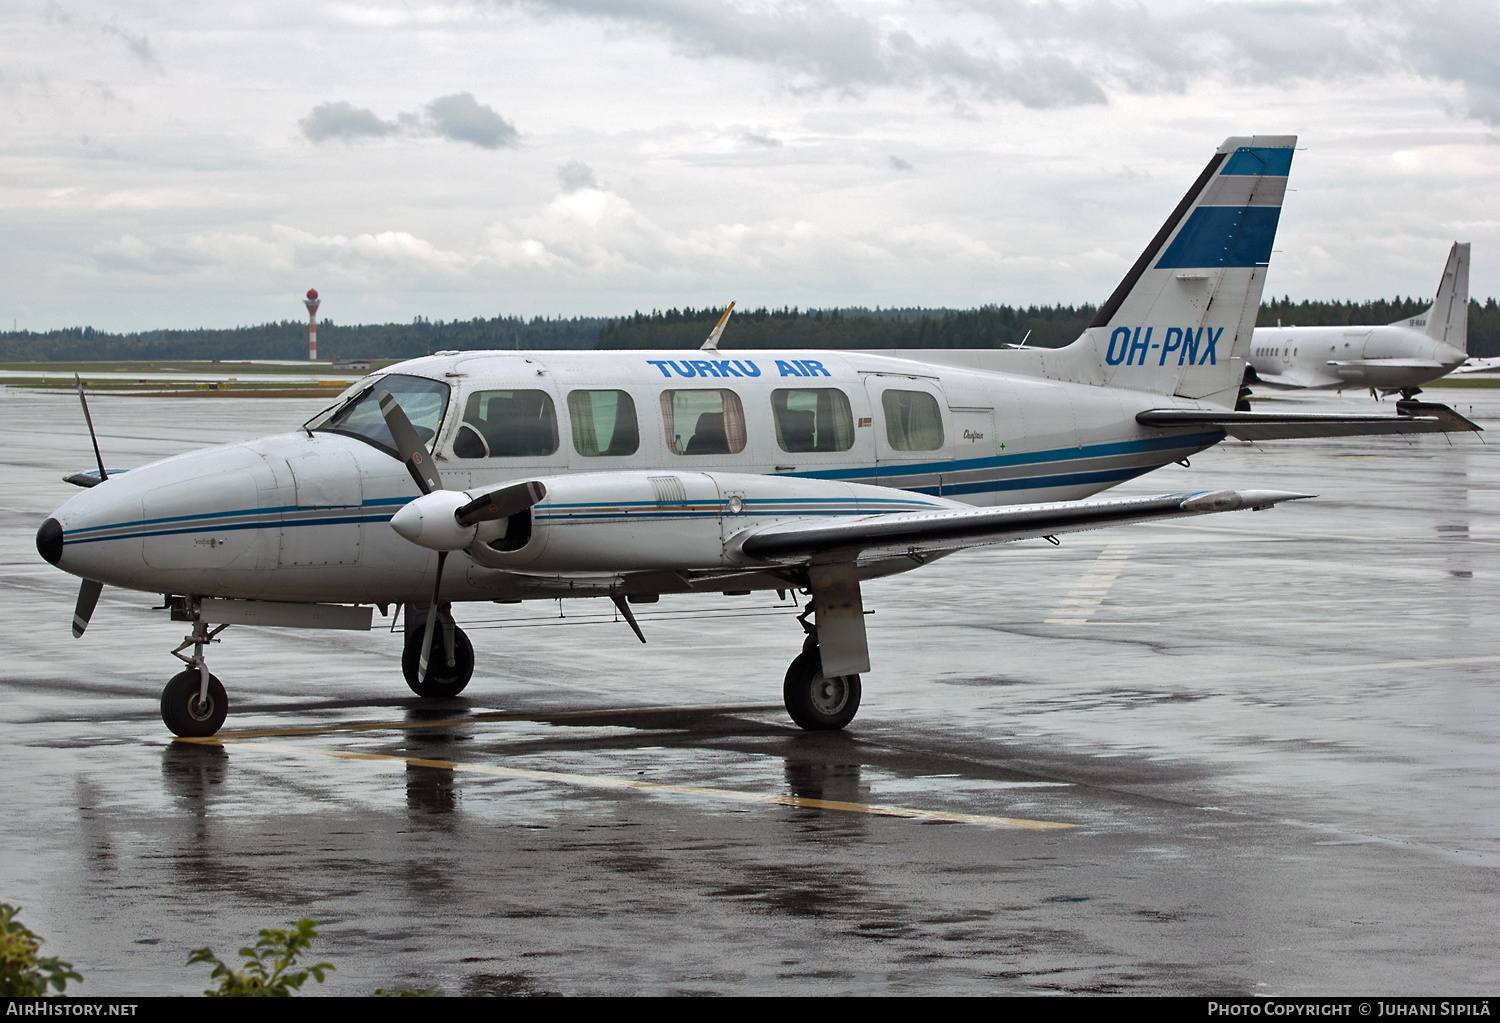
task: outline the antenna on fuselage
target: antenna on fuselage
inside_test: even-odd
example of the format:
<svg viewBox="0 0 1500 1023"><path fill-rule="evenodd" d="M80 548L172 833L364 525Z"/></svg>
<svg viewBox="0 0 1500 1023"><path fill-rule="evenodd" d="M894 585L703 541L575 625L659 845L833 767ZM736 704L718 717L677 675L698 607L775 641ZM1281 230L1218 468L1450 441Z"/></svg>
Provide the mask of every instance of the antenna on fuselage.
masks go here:
<svg viewBox="0 0 1500 1023"><path fill-rule="evenodd" d="M736 303L732 301L721 316L700 350L713 351L718 351L718 343Z"/></svg>

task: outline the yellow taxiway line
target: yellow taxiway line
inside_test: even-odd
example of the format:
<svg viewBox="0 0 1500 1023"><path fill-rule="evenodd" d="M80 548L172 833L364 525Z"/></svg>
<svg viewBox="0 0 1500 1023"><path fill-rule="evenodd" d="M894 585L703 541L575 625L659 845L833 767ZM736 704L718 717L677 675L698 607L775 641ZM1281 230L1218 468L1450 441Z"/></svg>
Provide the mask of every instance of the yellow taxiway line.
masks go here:
<svg viewBox="0 0 1500 1023"><path fill-rule="evenodd" d="M400 764L491 776L522 779L591 788L639 791L726 801L830 810L878 816L1032 830L1071 829L1076 824L946 811L938 811L883 804L869 804L629 779L391 755L322 749L217 736L209 739L177 740L205 744L232 744L248 750L262 750L290 755Z"/></svg>

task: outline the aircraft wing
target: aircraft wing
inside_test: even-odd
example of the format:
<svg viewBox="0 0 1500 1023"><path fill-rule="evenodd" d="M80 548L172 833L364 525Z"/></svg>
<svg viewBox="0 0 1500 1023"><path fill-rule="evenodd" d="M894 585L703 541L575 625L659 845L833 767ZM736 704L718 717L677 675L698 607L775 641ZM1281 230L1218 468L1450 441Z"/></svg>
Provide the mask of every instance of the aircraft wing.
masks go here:
<svg viewBox="0 0 1500 1023"><path fill-rule="evenodd" d="M1397 402L1397 415L1282 412L1271 413L1189 409L1155 409L1138 413L1135 419L1143 425L1162 428L1185 427L1217 427L1240 440L1268 440L1362 435L1475 432L1483 429L1444 404L1404 400Z"/></svg>
<svg viewBox="0 0 1500 1023"><path fill-rule="evenodd" d="M1450 375L1492 372L1500 370L1500 358L1470 358L1460 366L1452 371Z"/></svg>
<svg viewBox="0 0 1500 1023"><path fill-rule="evenodd" d="M1435 360L1410 358L1375 358L1373 359L1341 360L1329 360L1326 365L1332 367L1348 367L1364 369L1406 369L1439 370L1444 369L1444 364Z"/></svg>
<svg viewBox="0 0 1500 1023"><path fill-rule="evenodd" d="M752 558L775 563L798 563L934 555L964 548L1132 523L1249 508L1262 509L1283 501L1307 498L1313 495L1276 491L1229 490L1097 501L1059 502L1016 506L888 514L831 522L826 519L797 521L760 528L741 540L740 549Z"/></svg>

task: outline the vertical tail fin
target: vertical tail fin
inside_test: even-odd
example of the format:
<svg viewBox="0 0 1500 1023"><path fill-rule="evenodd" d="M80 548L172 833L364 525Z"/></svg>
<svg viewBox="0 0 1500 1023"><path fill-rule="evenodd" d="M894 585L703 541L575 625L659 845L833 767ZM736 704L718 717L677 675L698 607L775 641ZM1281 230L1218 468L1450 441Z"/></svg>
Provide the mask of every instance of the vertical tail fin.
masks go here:
<svg viewBox="0 0 1500 1023"><path fill-rule="evenodd" d="M1470 243L1455 242L1450 251L1434 304L1423 313L1409 319L1398 321L1394 324L1422 330L1431 338L1445 343L1467 353L1467 327L1469 296L1469 273Z"/></svg>
<svg viewBox="0 0 1500 1023"><path fill-rule="evenodd" d="M1069 347L1078 359L1096 364L1099 381L1107 385L1208 400L1231 408L1235 405L1264 284L1296 139L1293 135L1227 139L1080 338Z"/></svg>

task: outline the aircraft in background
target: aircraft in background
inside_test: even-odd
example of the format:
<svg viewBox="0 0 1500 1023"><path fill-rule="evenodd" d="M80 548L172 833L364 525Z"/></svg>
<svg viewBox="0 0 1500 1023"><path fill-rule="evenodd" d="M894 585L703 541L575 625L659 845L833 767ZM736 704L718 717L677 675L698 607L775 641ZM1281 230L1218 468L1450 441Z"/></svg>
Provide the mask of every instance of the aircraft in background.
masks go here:
<svg viewBox="0 0 1500 1023"><path fill-rule="evenodd" d="M179 736L211 736L224 722L228 701L203 652L229 624L368 630L376 607L404 607L406 683L421 697L457 696L471 680L476 653L451 613L453 602L609 598L644 642L631 606L667 594L795 590L811 598L799 619L805 638L782 683L789 716L804 729L842 729L856 714L869 661L861 582L912 570L962 548L1150 520L1265 507L1307 495L1257 490L1180 493L1129 499L1079 500L1233 437L1250 439L1479 429L1443 405L1398 401L1395 416L1235 411L1296 138L1288 135L1227 139L1083 334L1065 349L719 352L722 318L703 351L447 352L399 364L360 381L296 432L176 456L123 474L74 477L85 488L41 524L36 543L44 560L82 578L73 632L82 636L104 584L164 595L172 618L193 628L172 653L188 665L162 691L162 719Z"/></svg>
<svg viewBox="0 0 1500 1023"><path fill-rule="evenodd" d="M1369 389L1372 395L1399 393L1408 400L1420 392L1420 386L1454 371L1466 364L1470 243L1453 243L1433 305L1421 314L1383 326L1255 327L1248 358L1251 373L1246 381L1280 389Z"/></svg>

